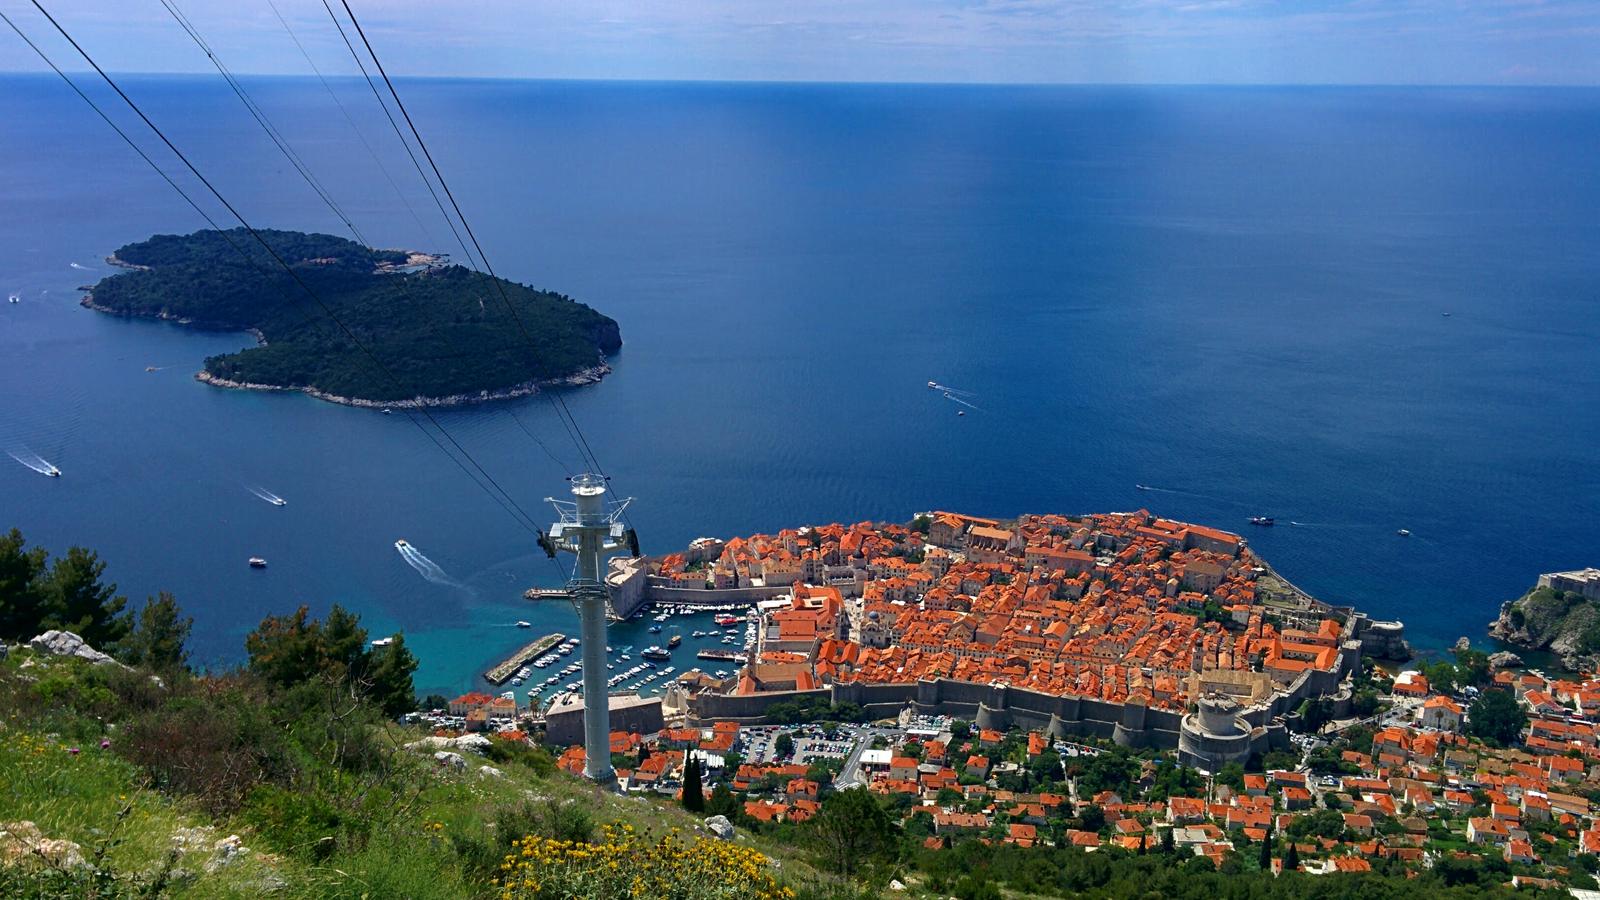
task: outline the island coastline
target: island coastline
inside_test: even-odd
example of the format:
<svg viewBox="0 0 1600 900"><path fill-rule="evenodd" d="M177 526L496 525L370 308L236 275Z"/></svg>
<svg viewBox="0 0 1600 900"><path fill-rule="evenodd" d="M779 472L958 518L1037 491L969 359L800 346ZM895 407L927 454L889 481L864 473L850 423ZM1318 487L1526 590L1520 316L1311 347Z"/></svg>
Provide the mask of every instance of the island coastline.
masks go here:
<svg viewBox="0 0 1600 900"><path fill-rule="evenodd" d="M509 290L523 308L517 324L527 335L521 316L544 316L559 336L551 338L561 362L523 367L526 349L497 336L512 333L499 308L474 295L472 279L485 277L447 263L447 256L411 250L372 250L332 236L270 232L290 261L320 279L318 291L360 333L384 337L384 329L406 335L433 335L431 351L467 340L480 357L475 366L407 384L368 373L352 382L334 367L315 368L329 359L313 340L305 340L304 322L272 317L287 283L273 288L257 283L262 268L240 266L212 231L184 236L158 235L148 241L129 245L104 257L106 264L126 272L83 287L80 306L117 317L151 319L200 330L250 334L256 347L209 357L193 378L211 386L236 390L295 391L339 405L385 410L454 407L530 396L546 389L596 384L612 371L609 356L622 348L616 321L564 295L501 281L502 297ZM193 291L177 266L199 262L217 293ZM241 360L282 359L285 352L312 362L310 367L241 364ZM408 291L391 303L383 285L422 284L422 294ZM363 364L360 343L346 349L345 371L357 371ZM237 285L261 298L255 307L239 305ZM438 337L453 327L477 328L477 335ZM270 345L277 357L256 357ZM421 388L412 396L397 396L409 388ZM115 296L97 296L103 286ZM541 341L537 354L552 349ZM418 302L432 290L432 302ZM525 380L504 383L519 373ZM274 371L292 379L271 378Z"/></svg>

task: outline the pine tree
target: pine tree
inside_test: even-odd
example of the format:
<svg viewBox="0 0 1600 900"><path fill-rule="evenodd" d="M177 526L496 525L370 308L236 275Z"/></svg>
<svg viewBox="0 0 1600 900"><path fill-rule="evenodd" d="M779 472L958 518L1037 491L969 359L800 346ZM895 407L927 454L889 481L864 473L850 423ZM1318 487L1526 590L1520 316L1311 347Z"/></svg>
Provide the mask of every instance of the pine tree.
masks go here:
<svg viewBox="0 0 1600 900"><path fill-rule="evenodd" d="M704 810L705 802L699 761L690 750L685 766L683 782L683 805L686 810L698 813Z"/></svg>
<svg viewBox="0 0 1600 900"><path fill-rule="evenodd" d="M44 613L42 591L43 578L47 570L48 553L42 548L28 548L21 532L13 528L8 534L0 535L0 639L27 640L39 634Z"/></svg>
<svg viewBox="0 0 1600 900"><path fill-rule="evenodd" d="M44 615L42 624L47 627L73 632L95 648L111 647L125 635L129 627L129 619L122 615L127 599L116 594L116 584L105 585L100 580L106 566L94 552L81 547L70 547L66 556L55 559L43 583Z"/></svg>
<svg viewBox="0 0 1600 900"><path fill-rule="evenodd" d="M369 699L376 704L391 718L417 709L412 676L418 667L418 660L406 647L402 633L395 633L387 646L374 647L367 651L361 665L366 671L366 693Z"/></svg>
<svg viewBox="0 0 1600 900"><path fill-rule="evenodd" d="M146 604L132 620L133 628L118 646L118 655L130 665L141 666L163 673L170 673L187 669L188 653L185 644L191 632L193 623L192 617L185 617L172 594L162 591L157 597L147 599Z"/></svg>

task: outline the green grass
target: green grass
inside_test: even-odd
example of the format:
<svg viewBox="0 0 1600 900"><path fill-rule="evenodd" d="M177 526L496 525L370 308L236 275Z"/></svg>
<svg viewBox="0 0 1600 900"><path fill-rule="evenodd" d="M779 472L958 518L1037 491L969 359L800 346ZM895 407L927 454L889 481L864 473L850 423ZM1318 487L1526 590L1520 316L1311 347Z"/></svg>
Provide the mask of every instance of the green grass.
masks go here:
<svg viewBox="0 0 1600 900"><path fill-rule="evenodd" d="M258 897L269 876L276 873L298 877L291 862L265 860L251 853L211 874L202 869L215 841L234 833L223 823L212 824L197 814L187 813L169 798L143 787L136 768L95 744L70 753L76 745L45 735L9 729L0 733L0 823L33 822L45 838L69 840L81 846L84 860L147 885L160 879L164 869L170 897ZM193 828L190 851L175 853L175 837Z"/></svg>
<svg viewBox="0 0 1600 900"><path fill-rule="evenodd" d="M331 790L340 802L342 825L324 828L311 792L264 785L234 814L211 816L201 798L170 795L154 787L142 769L118 755L119 728L80 710L107 707L100 680L81 662L36 657L30 650L15 650L0 666L0 823L33 821L45 838L73 841L101 880L84 870L70 876L34 865L0 869L0 896L184 897L219 898L274 896L330 898L470 898L495 896L489 884L510 840L528 833L553 835L622 823L650 836L674 831L691 838L702 821L666 798L617 795L560 772L540 772L521 762L494 762L468 754L465 772L436 767L429 755L400 747L421 733L394 725L386 726L381 741L399 787L384 794L380 809L366 810L348 796L363 790L358 779ZM736 840L776 860L780 878L804 897L849 896L848 890L813 867L806 853L780 839L740 829ZM219 867L213 845L234 834L249 851ZM352 808L363 827L351 830ZM487 765L502 773L484 774Z"/></svg>

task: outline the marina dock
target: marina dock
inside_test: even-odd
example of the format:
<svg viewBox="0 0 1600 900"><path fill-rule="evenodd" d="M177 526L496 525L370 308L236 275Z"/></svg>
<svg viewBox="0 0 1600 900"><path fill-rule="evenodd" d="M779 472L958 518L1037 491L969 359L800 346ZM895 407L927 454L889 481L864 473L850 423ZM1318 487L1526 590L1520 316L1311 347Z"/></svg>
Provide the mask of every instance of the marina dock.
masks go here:
<svg viewBox="0 0 1600 900"><path fill-rule="evenodd" d="M511 678L518 670L534 659L552 649L566 639L563 633L554 633L542 637L522 647L505 660L484 673L485 679L496 685L502 684Z"/></svg>

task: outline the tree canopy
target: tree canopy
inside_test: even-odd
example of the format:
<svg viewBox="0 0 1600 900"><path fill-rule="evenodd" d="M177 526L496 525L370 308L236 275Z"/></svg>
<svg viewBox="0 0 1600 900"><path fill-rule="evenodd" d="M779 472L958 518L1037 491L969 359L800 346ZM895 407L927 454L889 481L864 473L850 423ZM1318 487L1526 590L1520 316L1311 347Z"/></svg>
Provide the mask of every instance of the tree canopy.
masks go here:
<svg viewBox="0 0 1600 900"><path fill-rule="evenodd" d="M1483 691L1470 706L1468 712L1468 731L1475 736L1505 744L1515 743L1528 722L1527 714L1508 691L1496 689Z"/></svg>
<svg viewBox="0 0 1600 900"><path fill-rule="evenodd" d="M102 582L105 565L94 552L81 547L71 547L64 556L51 561L48 552L40 548L29 548L21 532L15 529L0 537L0 638L26 641L51 628L73 632L96 648L109 650L128 633L132 623L123 613L127 600L117 593L117 585Z"/></svg>
<svg viewBox="0 0 1600 900"><path fill-rule="evenodd" d="M442 397L508 389L530 382L562 378L594 366L622 345L615 321L564 295L530 288L453 265L406 272L404 252L374 250L335 236L271 230L260 233L295 273L292 278L241 229L224 232L204 230L186 236L162 235L117 249L116 258L138 268L103 279L91 288L93 306L126 315L161 317L211 329L253 330L265 339L265 345L206 359L205 371L227 381L295 388L309 387L338 396L390 402L418 397ZM351 332L394 374L393 380L352 341ZM308 298L296 279L316 294L322 305ZM324 304L349 331L330 318Z"/></svg>
<svg viewBox="0 0 1600 900"><path fill-rule="evenodd" d="M366 630L359 625L359 617L335 604L325 620L310 619L308 607L302 606L292 615L268 616L245 638L250 670L278 687L292 687L320 679L347 685L392 717L412 710L417 706L411 677L418 665L399 634L392 635L385 646L368 646Z"/></svg>

